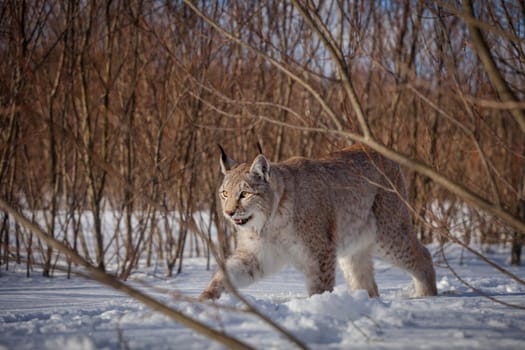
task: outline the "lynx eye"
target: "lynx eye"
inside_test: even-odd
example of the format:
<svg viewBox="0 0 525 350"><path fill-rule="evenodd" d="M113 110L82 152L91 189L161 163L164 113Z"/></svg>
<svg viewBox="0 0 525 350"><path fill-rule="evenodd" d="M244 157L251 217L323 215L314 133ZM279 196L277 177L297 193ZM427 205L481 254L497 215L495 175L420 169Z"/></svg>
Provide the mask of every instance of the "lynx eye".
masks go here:
<svg viewBox="0 0 525 350"><path fill-rule="evenodd" d="M227 198L229 193L227 192L229 191L223 190L221 193L221 195L225 198Z"/></svg>
<svg viewBox="0 0 525 350"><path fill-rule="evenodd" d="M246 199L251 197L252 195L253 197L253 193L247 192L248 191L243 191L239 194L239 198L242 199Z"/></svg>

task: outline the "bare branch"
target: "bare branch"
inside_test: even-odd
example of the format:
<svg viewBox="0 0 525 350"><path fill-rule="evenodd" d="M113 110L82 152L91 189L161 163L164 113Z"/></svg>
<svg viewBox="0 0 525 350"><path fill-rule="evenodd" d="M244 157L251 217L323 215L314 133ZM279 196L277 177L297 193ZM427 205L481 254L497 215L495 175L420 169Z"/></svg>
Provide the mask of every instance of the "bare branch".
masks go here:
<svg viewBox="0 0 525 350"><path fill-rule="evenodd" d="M477 53L484 66L486 71L500 98L506 103L515 104L521 102L509 87L505 81L490 52L490 49L487 44L480 29L474 21L466 20L473 43ZM525 133L525 109L514 108L509 110L520 127L523 133ZM471 0L464 0L463 3L464 14L465 19L470 19L474 18L474 12Z"/></svg>
<svg viewBox="0 0 525 350"><path fill-rule="evenodd" d="M323 110L331 119L335 125L337 130L344 130L341 123L335 112L313 87L304 80L287 68L281 63L269 55L247 43L243 41L238 37L230 33L216 23L216 22L206 15L189 0L183 0L186 5L207 23L220 33L237 44L248 49L269 62L292 79L297 82L307 90L318 102L322 106Z"/></svg>
<svg viewBox="0 0 525 350"><path fill-rule="evenodd" d="M335 63L341 79L343 86L355 112L365 139L370 139L371 135L367 120L360 103L351 79L348 65L340 48L332 36L330 32L323 23L317 12L308 8L296 0L292 0L293 5L295 6L312 29L318 34L327 47Z"/></svg>

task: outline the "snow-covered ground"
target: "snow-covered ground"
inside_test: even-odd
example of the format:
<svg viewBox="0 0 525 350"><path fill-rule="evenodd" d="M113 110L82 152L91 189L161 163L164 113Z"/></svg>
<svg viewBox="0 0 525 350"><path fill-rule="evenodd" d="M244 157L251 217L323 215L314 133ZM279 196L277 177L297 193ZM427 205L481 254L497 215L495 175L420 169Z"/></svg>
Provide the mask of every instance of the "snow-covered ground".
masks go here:
<svg viewBox="0 0 525 350"><path fill-rule="evenodd" d="M381 298L370 299L364 291L349 293L340 274L335 292L306 298L302 276L291 268L241 291L262 312L284 327L313 349L525 349L525 310L499 304L475 293L458 281L448 269L440 266L436 257L439 297L416 299L408 298L410 281L408 275L379 261L375 265ZM222 347L112 289L78 277L68 280L61 275L50 279L40 277L37 272L27 280L22 266L10 265L10 271L0 272L0 349L210 349ZM293 346L274 330L251 314L217 308L212 303L202 304L186 302L176 298L172 292L179 292L187 296L197 296L207 283L212 272L205 269L205 259L188 257L182 274L169 279L152 270L135 273L129 282L184 313L236 337L258 349L289 349ZM525 286L510 279L471 255L465 253L463 265L459 265L460 247L447 248L449 262L465 280L485 293L504 302L525 306ZM488 256L524 280L525 267L508 267L506 261L508 248L503 253L494 248ZM233 296L225 295L216 303L232 307L243 307ZM154 287L146 289L144 282Z"/></svg>

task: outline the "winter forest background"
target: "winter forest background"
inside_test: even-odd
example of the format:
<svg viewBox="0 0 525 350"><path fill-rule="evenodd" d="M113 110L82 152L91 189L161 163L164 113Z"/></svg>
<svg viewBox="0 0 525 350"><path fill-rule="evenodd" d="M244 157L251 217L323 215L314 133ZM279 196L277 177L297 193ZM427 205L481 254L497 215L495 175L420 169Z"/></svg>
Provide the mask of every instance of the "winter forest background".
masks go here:
<svg viewBox="0 0 525 350"><path fill-rule="evenodd" d="M519 265L525 222L525 1L512 1L248 1L57 1L0 1L0 265L4 271L15 265L26 265L27 276L37 273L52 277L56 271L74 271L79 264L94 278L118 285L138 268L158 264L167 277L183 271L186 257L203 256L213 265L215 256L226 257L235 245L235 234L223 220L217 206L216 188L220 180L218 142L237 160L249 161L258 153L257 142L273 162L295 155L317 157L359 141L401 163L406 176L418 236L424 243L497 245L505 248L512 263Z"/></svg>

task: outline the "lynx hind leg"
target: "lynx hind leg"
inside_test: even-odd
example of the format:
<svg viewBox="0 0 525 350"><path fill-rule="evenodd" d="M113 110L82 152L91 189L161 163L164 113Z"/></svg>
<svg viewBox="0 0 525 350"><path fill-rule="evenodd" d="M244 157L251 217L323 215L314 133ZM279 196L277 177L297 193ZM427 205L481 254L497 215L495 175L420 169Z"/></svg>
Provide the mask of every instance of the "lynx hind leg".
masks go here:
<svg viewBox="0 0 525 350"><path fill-rule="evenodd" d="M354 253L350 255L338 257L338 262L341 269L351 291L362 289L367 290L370 297L378 297L379 295L377 285L375 280L372 256L370 250L366 250L358 253Z"/></svg>
<svg viewBox="0 0 525 350"><path fill-rule="evenodd" d="M415 291L414 296L418 297L425 296L432 296L437 294L435 275L432 258L427 249L419 242L413 229L411 216L409 210L404 202L407 198L406 191L406 187L401 172L394 180L396 191L392 192L388 191L380 191L376 197L372 209L376 217L377 229L377 238L374 251L376 255L411 274L414 282Z"/></svg>
<svg viewBox="0 0 525 350"><path fill-rule="evenodd" d="M421 267L412 273L414 281L415 291L414 296L418 297L425 296L433 296L437 295L437 291L435 271L433 264L432 258L427 248L425 247L416 239L417 248L414 249L418 252L415 253L420 256L417 259L416 265Z"/></svg>
<svg viewBox="0 0 525 350"><path fill-rule="evenodd" d="M387 261L411 274L415 288L413 297L432 296L437 294L435 271L430 253L418 240L411 228L397 231L394 227L389 227L390 234L388 235L384 232L379 236L382 238L377 248L377 255Z"/></svg>

